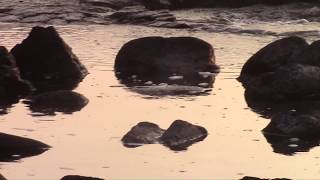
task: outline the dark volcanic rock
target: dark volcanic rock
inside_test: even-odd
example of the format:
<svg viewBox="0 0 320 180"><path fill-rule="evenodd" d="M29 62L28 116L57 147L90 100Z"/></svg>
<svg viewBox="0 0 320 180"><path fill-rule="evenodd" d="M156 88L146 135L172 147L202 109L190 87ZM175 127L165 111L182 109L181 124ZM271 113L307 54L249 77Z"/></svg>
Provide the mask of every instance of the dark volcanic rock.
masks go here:
<svg viewBox="0 0 320 180"><path fill-rule="evenodd" d="M173 150L177 151L186 150L190 146L195 143L201 141L206 138L207 134L208 134L206 129L202 127L191 124L185 121L177 120L172 123L170 127L166 130L161 129L158 125L152 123L146 122L142 122L137 125L130 130L122 139L122 141L126 147L137 147L144 144L150 144L161 143Z"/></svg>
<svg viewBox="0 0 320 180"><path fill-rule="evenodd" d="M319 146L320 138L320 131L319 127L320 123L320 102L312 100L306 101L286 101L282 102L276 101L261 101L260 99L252 98L247 93L246 98L248 105L252 110L266 118L271 119L271 121L267 127L262 130L265 137L268 142L272 147L275 153L279 153L285 155L293 155L297 152L307 152L314 147Z"/></svg>
<svg viewBox="0 0 320 180"><path fill-rule="evenodd" d="M19 99L31 93L33 89L30 83L26 81L21 79L19 69L18 71L14 57L9 53L5 47L0 46L0 97L1 105L4 105L13 103L18 102Z"/></svg>
<svg viewBox="0 0 320 180"><path fill-rule="evenodd" d="M320 111L316 112L310 113L309 114L297 112L284 112L276 114L272 119L271 122L263 131L266 134L272 134L282 136L296 137L313 138L320 137Z"/></svg>
<svg viewBox="0 0 320 180"><path fill-rule="evenodd" d="M162 136L161 139L163 143L164 144L169 147L173 150L184 150L192 144L196 142L197 142L201 141L207 137L208 133L206 129L200 126L197 126L181 120L175 120L171 125L165 132Z"/></svg>
<svg viewBox="0 0 320 180"><path fill-rule="evenodd" d="M48 92L33 96L29 97L27 101L24 103L29 104L30 108L33 112L43 113L47 115L50 114L54 114L55 112L72 113L78 111L79 111L88 104L89 100L87 98L80 94L72 91L66 90L58 90L60 91L56 91Z"/></svg>
<svg viewBox="0 0 320 180"><path fill-rule="evenodd" d="M217 66L215 64L215 59L213 47L208 43L202 40L192 37L173 37L169 38L157 37L147 37L133 40L125 44L121 49L117 55L115 63L115 70L121 74L130 75L155 76L163 75L163 76L196 74L205 71L213 72L217 70Z"/></svg>
<svg viewBox="0 0 320 180"><path fill-rule="evenodd" d="M82 65L77 57L73 53L71 49L63 40L53 26L45 28L41 27L34 27L27 38L22 43L15 46L11 51L15 57L17 62L17 65L20 70L22 78L30 81L39 92L63 89L74 89L88 73L86 68Z"/></svg>
<svg viewBox="0 0 320 180"><path fill-rule="evenodd" d="M26 138L0 133L0 161L1 161L5 162L18 160L25 157L33 156L38 155L44 152L49 149L49 146L41 142L34 140Z"/></svg>
<svg viewBox="0 0 320 180"><path fill-rule="evenodd" d="M297 37L287 37L289 38L284 38L271 43L260 50L249 59L244 65L241 72L239 79L244 84L247 78L255 77L264 73L271 72L275 72L278 68L287 64L305 49L308 47L308 43L304 39Z"/></svg>
<svg viewBox="0 0 320 180"><path fill-rule="evenodd" d="M246 93L258 99L288 100L309 99L320 98L320 65L318 61L320 57L319 49L320 50L319 42L314 42L309 46L304 39L296 37L289 37L274 42L263 48L250 58L245 64L238 79L242 83L246 90Z"/></svg>
<svg viewBox="0 0 320 180"><path fill-rule="evenodd" d="M122 139L122 141L126 147L135 147L139 146L143 144L150 144L159 143L159 140L162 135L163 135L164 131L165 130L161 129L158 125L152 123L146 122L140 122L129 131Z"/></svg>
<svg viewBox="0 0 320 180"><path fill-rule="evenodd" d="M104 180L104 179L92 177L88 177L76 175L66 175L68 176L64 176L61 180Z"/></svg>

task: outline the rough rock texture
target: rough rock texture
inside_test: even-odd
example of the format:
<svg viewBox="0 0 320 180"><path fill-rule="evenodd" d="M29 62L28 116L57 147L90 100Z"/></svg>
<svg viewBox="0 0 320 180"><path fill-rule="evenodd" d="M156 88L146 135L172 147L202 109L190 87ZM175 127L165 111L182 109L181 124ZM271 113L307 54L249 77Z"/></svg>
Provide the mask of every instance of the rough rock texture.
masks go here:
<svg viewBox="0 0 320 180"><path fill-rule="evenodd" d="M157 11L153 11L147 10L141 7L133 6L134 7L130 7L124 8L110 15L109 17L113 23L120 24L128 24L141 25L154 27L173 28L190 28L192 27L183 22L180 22L176 21L176 17L173 14L166 10Z"/></svg>
<svg viewBox="0 0 320 180"><path fill-rule="evenodd" d="M273 42L269 44L260 50L251 57L244 65L241 72L239 79L242 82L246 80L246 78L251 78L249 77L260 75L264 73L270 72L274 72L280 67L289 64L291 60L299 54L308 47L308 43L303 38L297 37L288 37Z"/></svg>
<svg viewBox="0 0 320 180"><path fill-rule="evenodd" d="M104 180L104 179L92 177L88 177L76 175L66 175L68 176L64 176L61 180Z"/></svg>
<svg viewBox="0 0 320 180"><path fill-rule="evenodd" d="M276 115L272 118L272 120L268 126L264 129L263 130L264 133L269 134L273 134L281 136L300 137L302 137L307 138L305 137L313 138L320 137L320 112L311 114L308 114L296 112L289 112L285 113L280 113Z"/></svg>
<svg viewBox="0 0 320 180"><path fill-rule="evenodd" d="M161 129L158 125L152 123L146 122L140 122L135 126L122 138L122 142L123 142L125 146L130 147L136 147L143 144L150 144L159 143L159 140L162 135L163 135L164 131L165 130Z"/></svg>
<svg viewBox="0 0 320 180"><path fill-rule="evenodd" d="M34 156L42 153L48 150L49 146L41 142L34 140L30 139L2 133L0 133L0 161L12 161L20 159L25 157Z"/></svg>
<svg viewBox="0 0 320 180"><path fill-rule="evenodd" d="M146 122L142 122L132 128L122 139L122 141L126 147L137 147L144 144L152 144L159 143L163 144L173 150L177 151L186 150L190 146L195 143L201 141L206 138L207 134L208 134L206 129L202 127L194 125L185 121L177 120L172 123L170 127L166 130L161 129L158 125L152 123Z"/></svg>
<svg viewBox="0 0 320 180"><path fill-rule="evenodd" d="M303 39L298 37L289 37L278 40L268 45L260 50L247 61L244 66L238 79L242 83L246 90L246 93L258 99L289 100L310 99L320 98L320 65L318 61L319 58L320 42L315 42L310 45Z"/></svg>
<svg viewBox="0 0 320 180"><path fill-rule="evenodd" d="M1 103L2 105L9 104L16 102L21 98L31 93L33 89L33 88L30 83L20 78L20 73L16 65L16 62L13 56L9 53L5 47L1 46L0 47L0 97Z"/></svg>
<svg viewBox="0 0 320 180"><path fill-rule="evenodd" d="M185 121L179 120L175 120L171 125L164 133L161 138L163 144L164 144L174 150L183 150L185 149L192 144L196 142L201 141L207 137L208 133L206 129L200 126L194 125Z"/></svg>
<svg viewBox="0 0 320 180"><path fill-rule="evenodd" d="M22 78L30 81L39 92L54 90L65 89L74 89L82 79L88 74L87 69L83 66L67 44L63 40L53 26L45 28L43 27L34 27L27 38L22 43L15 46L11 51L17 61L17 65L20 70Z"/></svg>
<svg viewBox="0 0 320 180"><path fill-rule="evenodd" d="M40 94L29 97L25 102L25 103L29 105L31 110L34 112L43 113L48 115L49 114L54 114L55 112L72 113L78 111L79 111L88 104L89 100L87 98L80 94L72 91L64 90L60 90L58 91L53 91Z"/></svg>
<svg viewBox="0 0 320 180"><path fill-rule="evenodd" d="M217 70L217 66L215 64L215 59L213 47L205 41L192 37L173 37L169 38L157 37L147 37L138 39L127 42L121 49L117 55L115 63L115 70L121 74L132 75L157 76L161 75L164 76L196 74L200 72L207 71L213 72Z"/></svg>
<svg viewBox="0 0 320 180"><path fill-rule="evenodd" d="M172 9L193 8L205 8L226 7L240 7L253 5L258 4L274 5L278 5L287 3L300 2L319 2L316 0L241 0L243 1L235 0L183 0L142 0L142 1L146 6L147 8L154 9L160 9L167 8Z"/></svg>
<svg viewBox="0 0 320 180"><path fill-rule="evenodd" d="M121 9L125 7L137 5L140 3L138 3L139 1L137 0L80 0L80 3L85 3L89 5L100 6L108 7L114 9L118 10Z"/></svg>

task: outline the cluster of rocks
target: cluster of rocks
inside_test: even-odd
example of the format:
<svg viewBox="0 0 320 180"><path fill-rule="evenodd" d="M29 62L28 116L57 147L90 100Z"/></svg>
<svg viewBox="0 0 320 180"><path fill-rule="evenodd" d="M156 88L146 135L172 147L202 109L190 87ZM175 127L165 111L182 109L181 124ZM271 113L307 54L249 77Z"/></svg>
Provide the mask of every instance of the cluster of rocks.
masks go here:
<svg viewBox="0 0 320 180"><path fill-rule="evenodd" d="M55 29L54 27L33 27L29 35L21 44L17 44L10 52L4 47L0 47L0 73L0 79L1 89L0 93L1 103L5 103L9 105L18 102L19 99L26 97L28 98L28 102L33 107L41 107L50 109L57 108L57 103L68 109L67 112L74 108L74 110L80 109L88 103L87 99L81 95L70 91L76 87L88 73L87 69L81 64L79 60L68 45L63 40ZM73 100L66 103L66 100Z"/></svg>
<svg viewBox="0 0 320 180"><path fill-rule="evenodd" d="M200 126L194 125L185 121L179 120L175 120L170 126L167 130L162 129L157 125L153 123L147 122L140 122L129 131L122 139L122 141L126 147L136 147L140 146L144 144L156 144L158 143L163 144L173 150L177 150L178 151L182 150L186 150L189 146L197 142L201 141L207 137L208 133L206 129Z"/></svg>
<svg viewBox="0 0 320 180"><path fill-rule="evenodd" d="M27 98L26 102L30 105L31 110L42 112L52 113L57 111L69 113L79 110L88 103L88 99L77 93L70 91L77 86L88 73L87 69L82 65L71 49L62 39L56 30L52 27L45 28L41 27L34 27L27 38L20 44L16 45L10 52L4 47L0 47L0 95L1 105L4 106L18 102L22 98ZM21 158L40 154L47 150L50 146L38 141L21 137L0 133L0 161L13 161Z"/></svg>
<svg viewBox="0 0 320 180"><path fill-rule="evenodd" d="M320 133L320 113L318 109L319 105L320 79L320 68L319 59L320 41L316 41L309 45L304 38L296 37L288 37L276 41L263 48L250 58L245 64L238 79L242 83L245 88L245 95L247 103L252 109L266 117L271 118L271 122L267 127L263 129L263 133L276 152L288 155L292 155L296 152L307 151L311 148L319 145Z"/></svg>

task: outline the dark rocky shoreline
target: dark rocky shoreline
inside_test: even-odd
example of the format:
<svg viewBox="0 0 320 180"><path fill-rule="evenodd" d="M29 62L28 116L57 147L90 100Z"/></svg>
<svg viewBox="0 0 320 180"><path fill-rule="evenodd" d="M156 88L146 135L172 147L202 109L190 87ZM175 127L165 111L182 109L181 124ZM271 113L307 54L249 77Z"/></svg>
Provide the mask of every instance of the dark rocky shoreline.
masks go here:
<svg viewBox="0 0 320 180"><path fill-rule="evenodd" d="M83 0L59 1L45 1L45 2L34 0L28 1L8 0L0 1L0 22L7 23L16 23L24 25L32 24L35 25L63 25L74 24L78 25L99 24L107 25L110 24L124 24L139 25L153 27L199 30L214 32L242 33L260 35L285 36L296 32L286 32L286 34L277 33L272 31L266 31L262 29L243 29L232 26L239 21L250 23L257 21L266 22L289 21L314 22L320 22L320 11L319 2L314 0L306 1L294 1L294 3L286 1L274 4L275 0L271 4L275 6L262 5L264 1L253 0L249 1L244 1L242 5L233 5L235 1L226 1L228 5L224 5L223 1L217 1L218 5L207 5L206 1L189 4L186 0L186 7L191 8L214 8L203 10L212 13L210 20L206 20L199 22L187 18L183 18L178 15L181 11L173 10L164 10L161 8L156 10L148 9L148 1L130 0L123 0L119 1L113 0ZM158 2L150 0L155 4ZM181 8L172 8L176 10ZM181 10L185 12L190 10Z"/></svg>

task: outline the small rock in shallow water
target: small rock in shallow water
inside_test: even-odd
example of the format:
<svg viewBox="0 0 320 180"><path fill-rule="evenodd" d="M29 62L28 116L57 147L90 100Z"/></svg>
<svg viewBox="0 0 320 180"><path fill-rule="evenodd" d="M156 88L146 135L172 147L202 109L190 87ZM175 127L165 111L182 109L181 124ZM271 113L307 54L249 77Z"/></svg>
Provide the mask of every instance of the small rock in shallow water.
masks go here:
<svg viewBox="0 0 320 180"><path fill-rule="evenodd" d="M61 180L104 180L104 179L92 177L88 177L76 175L66 175L68 176L64 176Z"/></svg>
<svg viewBox="0 0 320 180"><path fill-rule="evenodd" d="M180 151L186 149L193 144L206 138L207 134L208 134L206 129L202 127L191 124L185 121L177 120L172 123L170 127L166 130L161 129L158 125L152 123L146 122L142 122L132 128L122 139L122 141L126 147L136 147L140 146L144 144L148 144L161 143L173 150Z"/></svg>
<svg viewBox="0 0 320 180"><path fill-rule="evenodd" d="M207 137L208 133L206 129L200 126L197 126L182 120L175 120L171 125L165 132L161 138L162 142L167 146L174 150L183 150L185 149L192 144L196 142L201 141Z"/></svg>
<svg viewBox="0 0 320 180"><path fill-rule="evenodd" d="M158 125L152 123L146 122L140 122L135 126L122 138L122 142L123 142L125 146L130 147L136 147L143 144L150 144L159 143L159 140L162 135L164 132L163 128L162 130Z"/></svg>

